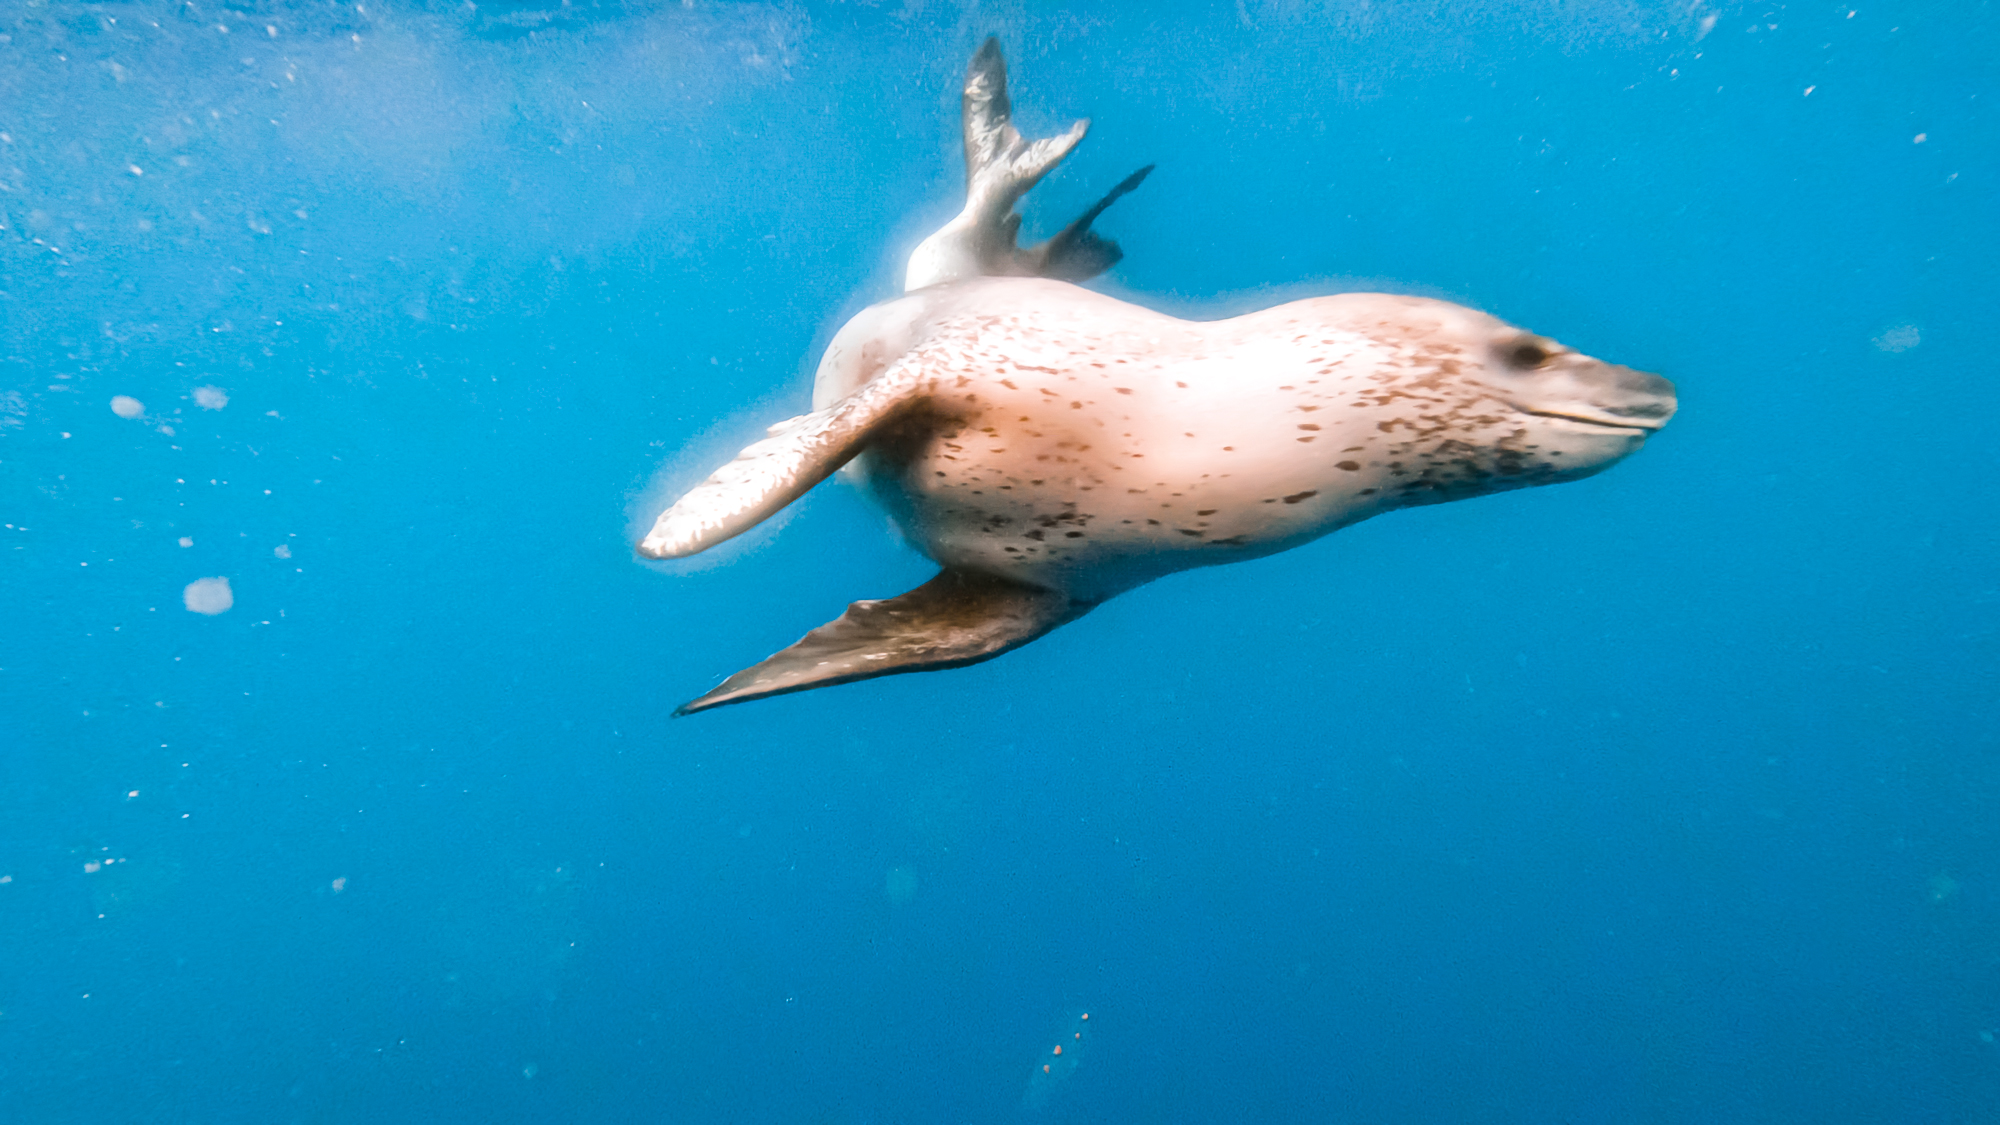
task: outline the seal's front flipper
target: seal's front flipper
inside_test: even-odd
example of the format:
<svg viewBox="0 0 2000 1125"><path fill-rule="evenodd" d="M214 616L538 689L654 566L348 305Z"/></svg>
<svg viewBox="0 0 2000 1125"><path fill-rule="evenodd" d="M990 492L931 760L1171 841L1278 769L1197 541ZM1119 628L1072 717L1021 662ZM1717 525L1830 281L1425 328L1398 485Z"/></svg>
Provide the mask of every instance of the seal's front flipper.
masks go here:
<svg viewBox="0 0 2000 1125"><path fill-rule="evenodd" d="M690 556L755 526L816 485L859 453L875 431L921 399L924 379L917 364L895 364L845 398L822 410L771 426L768 437L748 447L658 517L653 528L636 547L647 558L666 559Z"/></svg>
<svg viewBox="0 0 2000 1125"><path fill-rule="evenodd" d="M810 632L796 644L735 675L714 690L675 711L683 715L737 702L894 674L960 667L990 659L1020 646L1086 613L1092 604L1075 602L1060 592L948 568L924 585L894 599L853 602L841 617Z"/></svg>

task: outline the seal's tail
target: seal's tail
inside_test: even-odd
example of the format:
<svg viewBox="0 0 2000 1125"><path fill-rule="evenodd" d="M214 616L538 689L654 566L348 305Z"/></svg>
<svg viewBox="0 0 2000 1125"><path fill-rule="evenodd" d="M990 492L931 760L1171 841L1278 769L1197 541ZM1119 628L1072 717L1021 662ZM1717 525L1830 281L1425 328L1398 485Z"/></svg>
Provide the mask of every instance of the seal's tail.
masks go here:
<svg viewBox="0 0 2000 1125"><path fill-rule="evenodd" d="M1017 245L1020 218L1013 206L1082 141L1090 122L1079 120L1063 135L1026 141L1012 123L1005 62L996 38L988 38L970 61L962 93L962 121L968 196L962 213L921 243L909 258L905 291L980 276L1043 276L1078 282L1103 272L1123 256L1116 244L1090 232L1089 226L1102 211L1141 182L1152 169L1152 165L1127 178L1078 219L1049 241L1024 250Z"/></svg>

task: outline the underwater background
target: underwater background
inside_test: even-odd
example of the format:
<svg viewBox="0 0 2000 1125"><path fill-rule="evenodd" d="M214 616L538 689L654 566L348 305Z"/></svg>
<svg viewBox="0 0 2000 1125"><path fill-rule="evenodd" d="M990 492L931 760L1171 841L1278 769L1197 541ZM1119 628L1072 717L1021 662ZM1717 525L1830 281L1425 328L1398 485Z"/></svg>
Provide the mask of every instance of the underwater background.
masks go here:
<svg viewBox="0 0 2000 1125"><path fill-rule="evenodd" d="M1993 361L2000 289L2000 14L1992 3L1269 0L1184 4L247 3L0 0L0 1122L1988 1122L2000 1119L2000 385ZM1008 50L1017 120L1030 136L1091 117L1090 139L1024 203L1028 232L1046 235L1139 165L1159 169L1098 223L1129 257L1093 287L1180 315L1213 317L1341 288L1441 295L1678 384L1682 414L1633 459L1588 481L1397 513L1274 558L1160 580L1001 660L669 719L672 709L861 599L900 594L933 572L838 481L711 563L649 568L630 543L670 496L807 401L817 352L848 314L898 291L904 255L960 205L958 79L987 33Z"/></svg>

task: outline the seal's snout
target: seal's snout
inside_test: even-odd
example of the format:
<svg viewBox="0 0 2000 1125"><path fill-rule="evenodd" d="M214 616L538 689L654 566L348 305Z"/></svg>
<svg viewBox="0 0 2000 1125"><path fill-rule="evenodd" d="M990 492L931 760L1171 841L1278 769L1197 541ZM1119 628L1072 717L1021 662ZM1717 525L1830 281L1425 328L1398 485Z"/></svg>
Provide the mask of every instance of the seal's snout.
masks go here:
<svg viewBox="0 0 2000 1125"><path fill-rule="evenodd" d="M1606 372L1609 376L1599 394L1593 396L1593 404L1609 415L1647 429L1663 428L1677 410L1676 388L1672 382L1658 375L1619 366L1607 365Z"/></svg>

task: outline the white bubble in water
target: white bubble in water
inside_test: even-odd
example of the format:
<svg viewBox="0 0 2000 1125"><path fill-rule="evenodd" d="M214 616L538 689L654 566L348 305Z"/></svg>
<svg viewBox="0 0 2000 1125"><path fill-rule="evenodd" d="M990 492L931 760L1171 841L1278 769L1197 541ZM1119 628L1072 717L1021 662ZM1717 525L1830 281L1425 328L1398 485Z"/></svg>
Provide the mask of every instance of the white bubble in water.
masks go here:
<svg viewBox="0 0 2000 1125"><path fill-rule="evenodd" d="M221 388L210 385L196 388L193 392L194 399L201 408L212 410L221 410L229 403L229 397Z"/></svg>
<svg viewBox="0 0 2000 1125"><path fill-rule="evenodd" d="M274 548L273 553L275 557L282 559L288 559L292 557L292 553L288 545L280 544Z"/></svg>
<svg viewBox="0 0 2000 1125"><path fill-rule="evenodd" d="M1912 324L1903 324L1890 328L1872 340L1875 347L1883 352L1898 353L1913 349L1921 344L1921 334L1919 328Z"/></svg>
<svg viewBox="0 0 2000 1125"><path fill-rule="evenodd" d="M110 409L121 418L134 419L142 416L144 412L143 403L135 398L123 395L113 396L110 402Z"/></svg>
<svg viewBox="0 0 2000 1125"><path fill-rule="evenodd" d="M194 544L192 537L184 536L179 538L178 543L181 548L191 548Z"/></svg>
<svg viewBox="0 0 2000 1125"><path fill-rule="evenodd" d="M198 579L188 584L183 593L185 607L190 611L206 615L217 615L227 611L233 606L233 594L228 578L219 576Z"/></svg>

